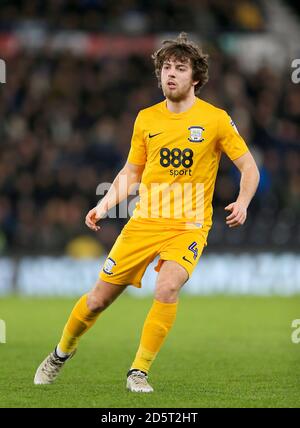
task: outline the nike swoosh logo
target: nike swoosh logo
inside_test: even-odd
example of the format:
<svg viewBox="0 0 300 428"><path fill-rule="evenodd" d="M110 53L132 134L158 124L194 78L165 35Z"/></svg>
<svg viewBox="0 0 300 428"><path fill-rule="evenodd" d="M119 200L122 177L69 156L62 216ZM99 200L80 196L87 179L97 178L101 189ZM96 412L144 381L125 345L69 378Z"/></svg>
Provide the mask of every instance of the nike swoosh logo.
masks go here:
<svg viewBox="0 0 300 428"><path fill-rule="evenodd" d="M149 138L152 138L158 135L162 134L162 132L154 134L151 135L149 132Z"/></svg>
<svg viewBox="0 0 300 428"><path fill-rule="evenodd" d="M194 264L192 262L185 258L185 256L181 257L184 258L182 259L190 263L190 264Z"/></svg>

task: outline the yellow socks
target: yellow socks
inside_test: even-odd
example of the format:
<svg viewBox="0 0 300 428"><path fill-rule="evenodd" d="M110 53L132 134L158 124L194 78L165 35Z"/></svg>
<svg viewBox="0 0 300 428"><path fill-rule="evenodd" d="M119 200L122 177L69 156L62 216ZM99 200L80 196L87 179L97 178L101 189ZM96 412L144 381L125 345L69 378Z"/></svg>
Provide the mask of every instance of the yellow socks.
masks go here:
<svg viewBox="0 0 300 428"><path fill-rule="evenodd" d="M140 344L136 355L131 367L142 371L148 373L149 369L160 349L175 320L178 303L163 303L155 300L148 314L144 324Z"/></svg>
<svg viewBox="0 0 300 428"><path fill-rule="evenodd" d="M153 304L148 314L144 324L140 344L133 363L131 367L142 371L148 373L149 369L161 347L175 320L178 303L164 303L154 300ZM72 311L67 323L64 328L62 336L58 346L58 350L61 354L70 355L77 347L79 339L96 321L100 313L94 312L89 309L87 305L87 295L83 295L78 301Z"/></svg>
<svg viewBox="0 0 300 428"><path fill-rule="evenodd" d="M69 318L67 323L64 328L62 336L58 346L59 350L60 351L65 354L69 354L73 352L76 348L80 337L95 323L100 313L91 311L87 305L87 295L83 295L79 300L74 307Z"/></svg>

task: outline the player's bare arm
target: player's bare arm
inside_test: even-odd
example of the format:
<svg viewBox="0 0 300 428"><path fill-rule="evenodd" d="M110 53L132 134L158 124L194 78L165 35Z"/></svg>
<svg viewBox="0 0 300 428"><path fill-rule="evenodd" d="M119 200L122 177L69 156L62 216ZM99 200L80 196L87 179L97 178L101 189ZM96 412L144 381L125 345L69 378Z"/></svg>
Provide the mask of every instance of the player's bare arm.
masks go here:
<svg viewBox="0 0 300 428"><path fill-rule="evenodd" d="M144 165L138 165L128 162L126 162L125 166L121 170L116 177L111 186L109 190L105 196L98 205L88 212L85 221L86 225L91 229L95 231L100 230L100 226L96 224L110 209L117 205L125 199L128 195L134 185L140 183L142 175L144 169Z"/></svg>
<svg viewBox="0 0 300 428"><path fill-rule="evenodd" d="M225 210L232 212L226 217L226 224L230 227L237 227L242 225L245 223L247 216L247 209L256 191L259 181L259 172L255 161L253 157L250 152L246 153L237 159L233 161L241 173L240 188L239 196L236 201L232 203L225 207Z"/></svg>

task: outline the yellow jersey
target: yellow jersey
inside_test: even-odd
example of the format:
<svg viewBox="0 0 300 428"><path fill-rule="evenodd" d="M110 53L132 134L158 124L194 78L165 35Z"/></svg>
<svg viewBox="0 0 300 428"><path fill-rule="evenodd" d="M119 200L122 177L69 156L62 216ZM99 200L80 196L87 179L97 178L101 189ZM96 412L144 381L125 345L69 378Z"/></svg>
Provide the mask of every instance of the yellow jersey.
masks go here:
<svg viewBox="0 0 300 428"><path fill-rule="evenodd" d="M248 151L247 145L238 132L233 122L226 112L196 97L195 103L186 112L174 113L167 109L166 100L140 111L135 122L128 158L128 162L139 165L145 165L139 189L139 200L133 213L133 218L149 223L157 223L161 222L170 227L174 226L180 229L188 227L199 227L206 231L210 229L212 222L212 201L217 173L222 152L226 153L231 160L237 159Z"/></svg>

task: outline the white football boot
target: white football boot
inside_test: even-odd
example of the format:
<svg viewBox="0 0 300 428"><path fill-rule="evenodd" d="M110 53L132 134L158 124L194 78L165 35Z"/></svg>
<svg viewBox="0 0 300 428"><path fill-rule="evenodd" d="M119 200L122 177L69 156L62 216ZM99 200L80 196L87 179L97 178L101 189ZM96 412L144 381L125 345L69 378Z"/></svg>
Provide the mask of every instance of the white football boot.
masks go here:
<svg viewBox="0 0 300 428"><path fill-rule="evenodd" d="M67 361L72 358L76 351L76 349L70 356L64 359L58 357L55 351L50 353L40 365L37 370L34 379L34 384L38 385L47 384L52 384L56 379L61 370L65 363Z"/></svg>
<svg viewBox="0 0 300 428"><path fill-rule="evenodd" d="M148 380L147 381L148 377L147 374L142 371L134 369L133 369L128 372L127 377L127 383L126 387L129 391L136 392L148 393L153 392L153 388L149 385Z"/></svg>

